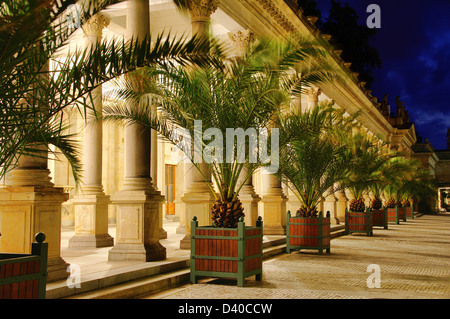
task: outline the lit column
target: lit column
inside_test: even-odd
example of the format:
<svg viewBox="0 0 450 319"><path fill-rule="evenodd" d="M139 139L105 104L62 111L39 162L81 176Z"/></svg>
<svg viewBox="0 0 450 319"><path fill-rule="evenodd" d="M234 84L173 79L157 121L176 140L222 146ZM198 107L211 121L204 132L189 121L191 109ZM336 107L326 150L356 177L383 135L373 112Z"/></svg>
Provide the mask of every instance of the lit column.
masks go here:
<svg viewBox="0 0 450 319"><path fill-rule="evenodd" d="M258 203L261 199L256 193L253 184L253 176L250 176L244 183L239 193L239 200L241 201L245 216L244 220L247 225L255 226L258 215ZM251 42L253 37L253 33L249 30L243 30L245 31L230 32L228 35L234 47L236 56L243 57L247 48ZM247 174L247 169L244 167L240 177L239 185L241 184L242 180Z"/></svg>
<svg viewBox="0 0 450 319"><path fill-rule="evenodd" d="M20 156L16 167L6 175L5 188L0 189L0 251L6 253L31 254L31 245L35 240L35 234L42 231L45 235L48 246L48 261L47 268L48 274L47 281L63 280L68 277L67 269L68 265L61 257L61 204L68 199L68 195L63 188L56 188L51 181L47 158L47 147L43 145L36 145L35 149L39 150L38 157L28 156Z"/></svg>
<svg viewBox="0 0 450 319"><path fill-rule="evenodd" d="M92 109L87 110L86 123L83 136L83 184L81 188L81 192L74 197L72 201L74 206L75 222L75 235L69 239L69 247L107 247L113 245L114 240L108 233L108 212L109 196L104 194L102 182L102 148L103 130L101 118L102 110L102 87L98 86L92 93ZM99 12L83 25L83 28L86 40L86 46L89 47L101 42L103 28L109 24L109 19Z"/></svg>
<svg viewBox="0 0 450 319"><path fill-rule="evenodd" d="M319 97L321 93L321 89L316 87L312 87L314 88L310 88L307 93L308 101L308 110L317 106L319 101Z"/></svg>
<svg viewBox="0 0 450 319"><path fill-rule="evenodd" d="M155 190L150 176L151 162L151 130L139 124L125 123L125 170L124 185L122 191L117 192L111 196L111 200L116 206L116 244L109 252L109 260L136 260L149 261L162 260L166 258L166 249L159 243L159 217L160 203L164 198L159 191ZM141 40L150 33L149 0L129 0L127 4L127 38L136 37Z"/></svg>
<svg viewBox="0 0 450 319"><path fill-rule="evenodd" d="M200 172L191 163L185 163L185 174L184 183L185 191L181 199L184 204L184 213L180 218L180 227L186 229L186 236L180 241L180 249L190 249L190 222L195 215L200 225L210 225L212 221L211 216L211 208L214 201L214 195L207 184L211 182L211 174L207 165L204 162L200 164L203 175L207 177L205 180ZM192 34L200 37L209 38L210 15L217 9L217 1L213 0L189 0L189 11L191 16Z"/></svg>
<svg viewBox="0 0 450 319"><path fill-rule="evenodd" d="M337 200L336 205L337 224L345 223L345 210L347 206L347 201L348 201L344 190L342 189L336 193Z"/></svg>

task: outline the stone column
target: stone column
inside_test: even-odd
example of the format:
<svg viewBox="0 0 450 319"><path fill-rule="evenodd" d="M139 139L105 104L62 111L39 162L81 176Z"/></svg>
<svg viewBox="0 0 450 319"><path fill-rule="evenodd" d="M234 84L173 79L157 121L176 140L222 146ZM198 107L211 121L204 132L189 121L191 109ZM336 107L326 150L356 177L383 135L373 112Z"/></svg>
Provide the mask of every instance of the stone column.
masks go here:
<svg viewBox="0 0 450 319"><path fill-rule="evenodd" d="M337 199L335 195L333 194L329 194L331 195L326 196L323 202L323 211L325 214L328 210L330 212L331 222L333 224L337 224L337 218L336 214L337 208Z"/></svg>
<svg viewBox="0 0 450 319"><path fill-rule="evenodd" d="M300 209L301 205L300 199L298 197L295 193L291 188L292 187L286 187L287 189L286 193L287 193L288 200L286 209L291 212L291 216L295 216L298 210Z"/></svg>
<svg viewBox="0 0 450 319"><path fill-rule="evenodd" d="M103 130L101 118L102 110L102 86L95 89L92 93L92 109L87 110L86 121L83 137L83 184L79 193L72 199L75 217L75 235L69 239L69 247L105 247L112 246L114 242L113 238L108 234L108 214L109 196L104 194L102 182L102 160ZM101 41L102 37L102 29L109 24L109 19L99 12L89 20L83 27L86 40L86 46L90 47Z"/></svg>
<svg viewBox="0 0 450 319"><path fill-rule="evenodd" d="M55 188L49 177L50 173L47 164L47 158L27 156L21 156L18 162L18 166L7 174L5 182L5 188L0 189L0 251L6 253L31 253L31 245L37 232L45 233L48 246L48 281L64 280L68 277L67 269L68 265L61 257L61 204L68 199L68 194L64 192L63 188ZM47 152L46 146L35 146L42 152L38 156L45 156Z"/></svg>
<svg viewBox="0 0 450 319"><path fill-rule="evenodd" d="M184 183L185 191L181 199L184 204L184 213L180 218L180 228L186 229L186 235L180 242L180 249L190 249L190 222L195 215L200 225L210 225L212 221L211 216L211 208L215 198L208 184L212 181L210 178L211 174L206 163L201 163L201 170L203 174L207 179L206 181L201 174L191 163L184 163L185 174ZM213 0L189 0L189 11L191 16L192 34L200 37L209 38L210 15L217 9L217 1Z"/></svg>
<svg viewBox="0 0 450 319"><path fill-rule="evenodd" d="M246 225L250 225L255 226L258 215L258 203L261 199L256 193L253 184L253 176L250 176L244 183L239 193L239 198L241 202L244 209L245 218L244 219ZM243 57L247 48L251 42L253 37L253 33L249 30L243 30L245 31L229 32L228 35L231 41L235 51L236 56ZM244 166L240 177L239 186L242 182L242 180L247 174L247 170Z"/></svg>
<svg viewBox="0 0 450 319"><path fill-rule="evenodd" d="M321 93L321 89L316 87L312 87L314 88L310 88L307 93L308 99L308 103L307 110L308 110L317 106L319 101L319 97Z"/></svg>
<svg viewBox="0 0 450 319"><path fill-rule="evenodd" d="M160 203L164 198L159 191L155 190L150 176L151 160L151 130L141 125L125 123L125 175L123 189L111 196L111 200L116 206L116 244L109 252L109 260L134 260L149 261L162 260L166 258L166 249L159 243L159 217ZM127 4L127 37L133 36L141 39L150 33L150 25L149 2L145 0L129 0Z"/></svg>
<svg viewBox="0 0 450 319"><path fill-rule="evenodd" d="M263 168L261 171L261 176L263 192L262 198L259 204L260 213L264 221L264 234L271 235L284 235L285 233L284 227L286 219L286 206L287 198L283 192L281 182L277 177L269 173Z"/></svg>
<svg viewBox="0 0 450 319"><path fill-rule="evenodd" d="M345 189L345 195L347 199L347 208L350 209L350 204L351 200L355 199L354 197L348 189Z"/></svg>
<svg viewBox="0 0 450 319"><path fill-rule="evenodd" d="M159 163L158 152L158 132L152 129L151 132L151 164L150 173L153 184L156 190L158 190L158 161ZM163 227L163 209L164 201L160 201L159 216L158 218L159 222L159 239L163 239L167 238L167 233ZM164 152L163 148L159 151ZM164 162L161 163L164 165Z"/></svg>
<svg viewBox="0 0 450 319"><path fill-rule="evenodd" d="M348 201L344 190L342 189L336 193L337 200L336 205L337 224L345 223L345 210L347 207L347 201Z"/></svg>

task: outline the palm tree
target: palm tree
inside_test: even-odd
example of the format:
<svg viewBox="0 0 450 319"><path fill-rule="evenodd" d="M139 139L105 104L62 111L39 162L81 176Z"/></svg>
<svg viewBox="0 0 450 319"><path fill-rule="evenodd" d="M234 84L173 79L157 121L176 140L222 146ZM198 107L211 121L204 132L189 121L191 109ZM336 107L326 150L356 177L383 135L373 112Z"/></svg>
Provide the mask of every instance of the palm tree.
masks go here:
<svg viewBox="0 0 450 319"><path fill-rule="evenodd" d="M218 227L235 227L239 219L244 213L237 195L245 182L258 167L267 166L255 152L258 148L253 149L250 144L253 138L252 132L257 133L275 124L273 120L280 109L289 106L292 96L300 94L308 86L331 78L331 72L326 66L312 67L310 61L318 56L325 57L326 53L320 47L309 41L297 42L291 39L286 41L261 39L250 45L244 56L228 58L219 57L210 65L192 69L167 66L159 70L149 71L148 77L159 75L158 92L152 91L153 85L146 87L139 86L115 90L114 95L123 98L122 102L118 101L104 108L104 120L121 120L126 119L154 129L174 144L178 143L177 129L182 129L188 132L190 137L203 136L208 138L196 141L201 143L196 145L193 138L190 144L190 150L183 149L184 153L200 171L200 164L195 157L200 156L202 162L207 164L213 180L208 184L216 199L212 212L214 224ZM226 134L237 129L249 134L244 140L250 142L241 148L242 144L235 140L235 135ZM149 104L149 95L158 106L158 115L154 116L154 107ZM271 130L267 130L267 142L271 143ZM205 139L213 140L206 145ZM225 153L221 146L227 146ZM217 185L217 194L213 188Z"/></svg>
<svg viewBox="0 0 450 319"><path fill-rule="evenodd" d="M387 163L399 155L394 152L384 149L385 143L375 138L363 133L355 133L350 139L350 143L349 154L352 158L350 171L344 182L353 197L350 203L350 210L354 212L364 212L366 208L363 195L371 189L375 191L375 195L379 194L379 187L384 183L385 179L390 171L386 167Z"/></svg>
<svg viewBox="0 0 450 319"><path fill-rule="evenodd" d="M438 187L436 182L430 174L429 170L424 167L419 161L411 159L405 159L407 167L404 172L399 178L398 188L397 193L399 202L400 200L403 206L409 206L411 200L424 203L432 199L436 199Z"/></svg>
<svg viewBox="0 0 450 319"><path fill-rule="evenodd" d="M80 164L78 158L77 149L72 136L65 133L64 119L55 117L66 107L75 104L84 114L89 106L90 94L98 86L116 77L139 67L165 63L171 59L182 65L189 63L199 63L205 60L204 50L207 46L207 41L193 38L190 42L185 39L163 40L166 36L161 35L156 38L133 39L127 42L120 40L104 41L89 48L80 48L71 51L63 62L59 61L56 73L48 69L48 64L52 57L69 43L71 35L77 30L68 21L68 12L71 6L77 4L81 25L108 6L120 2L120 0L95 0L78 2L74 0L31 0L25 1L7 0L0 3L0 96L0 179L15 166L19 158L24 155L46 158L51 144L57 147L70 161L77 181L80 176Z"/></svg>
<svg viewBox="0 0 450 319"><path fill-rule="evenodd" d="M277 176L287 180L286 185L291 188L302 204L298 213L301 217L317 217L317 207L322 198L339 190L338 184L347 174L350 168L347 147L342 137L351 134L351 127L354 117L345 117L343 110L328 103L322 103L308 111L290 115L280 120L281 136L289 135L295 131L295 136L289 138L289 142L281 147L280 154L280 167Z"/></svg>

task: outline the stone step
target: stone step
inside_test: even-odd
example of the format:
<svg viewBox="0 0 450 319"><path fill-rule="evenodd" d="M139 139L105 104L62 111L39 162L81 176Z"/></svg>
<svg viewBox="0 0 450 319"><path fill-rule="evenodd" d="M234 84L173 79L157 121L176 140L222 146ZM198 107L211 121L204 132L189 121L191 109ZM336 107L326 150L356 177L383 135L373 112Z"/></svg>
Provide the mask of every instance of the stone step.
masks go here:
<svg viewBox="0 0 450 319"><path fill-rule="evenodd" d="M169 273L156 275L146 278L123 283L97 290L81 294L74 295L65 299L131 299L157 292L158 291L171 288L176 287L189 282L190 272L189 267L184 269L175 271Z"/></svg>
<svg viewBox="0 0 450 319"><path fill-rule="evenodd" d="M161 290L171 288L185 284L189 282L190 268L189 270L190 260L186 259L175 262L169 262L154 269L148 268L132 271L126 274L110 274L101 278L83 281L82 285L84 289L78 288L72 289L67 287L65 283L58 289L47 290L47 298L88 299L129 299L151 294ZM270 239L264 241L263 246L263 259L267 259L286 252L286 238L283 236L270 236ZM343 235L344 235L345 227L341 225L331 227L331 239Z"/></svg>

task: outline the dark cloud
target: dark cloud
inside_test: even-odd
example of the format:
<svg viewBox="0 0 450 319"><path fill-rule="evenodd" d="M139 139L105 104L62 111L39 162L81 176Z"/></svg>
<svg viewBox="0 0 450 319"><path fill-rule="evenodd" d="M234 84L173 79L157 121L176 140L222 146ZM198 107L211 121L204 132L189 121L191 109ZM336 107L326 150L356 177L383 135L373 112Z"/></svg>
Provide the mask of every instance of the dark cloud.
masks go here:
<svg viewBox="0 0 450 319"><path fill-rule="evenodd" d="M373 42L379 53L383 64L381 69L375 69L373 74L377 77L373 85L373 95L381 99L385 94L389 94L389 101L395 111L395 96L400 96L410 115L411 120L415 122L419 134L424 138L428 138L436 149L446 149L446 132L450 125L450 109L448 101L450 90L450 0L415 1L407 0L341 0L340 3L347 3L358 12L361 25L365 22L370 13L366 13L368 4L378 4L381 9L381 26ZM323 17L327 15L331 0L316 0L322 12Z"/></svg>

